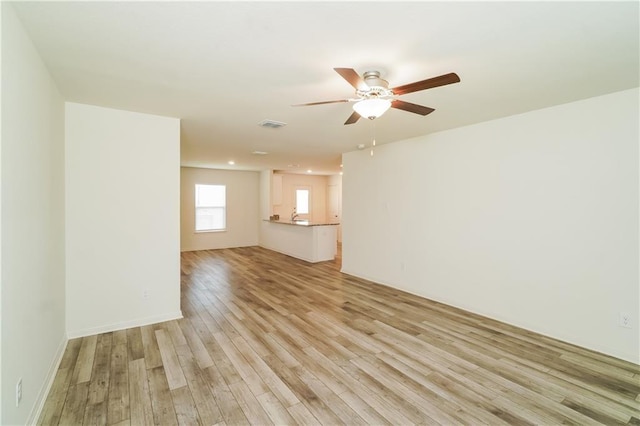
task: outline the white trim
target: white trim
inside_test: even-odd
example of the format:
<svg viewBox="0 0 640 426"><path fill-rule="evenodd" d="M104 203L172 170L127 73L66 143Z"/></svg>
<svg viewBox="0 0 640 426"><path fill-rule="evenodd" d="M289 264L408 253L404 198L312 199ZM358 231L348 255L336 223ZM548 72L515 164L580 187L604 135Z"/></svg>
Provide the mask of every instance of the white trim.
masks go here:
<svg viewBox="0 0 640 426"><path fill-rule="evenodd" d="M201 247L185 248L181 248L180 251L181 253L186 252L198 251L211 250L219 250L231 248L255 247L260 246L261 245L257 242L253 243L240 245L229 245L213 246Z"/></svg>
<svg viewBox="0 0 640 426"><path fill-rule="evenodd" d="M65 352L69 339L67 335L64 335L62 340L59 345L52 363L49 368L44 382L37 396L31 411L27 419L26 425L35 425L37 422L41 414L50 391L52 387L57 373Z"/></svg>
<svg viewBox="0 0 640 426"><path fill-rule="evenodd" d="M181 310L170 313L134 320L132 320L108 325L67 332L69 339L94 335L109 332L115 331L152 324L183 318Z"/></svg>
<svg viewBox="0 0 640 426"><path fill-rule="evenodd" d="M504 324L561 342L604 355L635 364L638 364L637 353L624 353L616 354L608 348L601 345L597 347L592 346L588 346L583 343L571 338L570 336L556 336L544 331L538 331L533 327L520 325L513 322L506 318L460 305L456 304L449 300L437 299L391 284L379 281L375 278L346 270L341 268L340 273L348 275L396 290L433 302L441 304L473 314L490 320L497 321Z"/></svg>
<svg viewBox="0 0 640 426"><path fill-rule="evenodd" d="M276 248L273 247L268 245L262 244L260 244L260 247L292 257L301 260L311 263L318 263L318 261L315 261L308 257L302 255L298 253L295 253L288 251Z"/></svg>

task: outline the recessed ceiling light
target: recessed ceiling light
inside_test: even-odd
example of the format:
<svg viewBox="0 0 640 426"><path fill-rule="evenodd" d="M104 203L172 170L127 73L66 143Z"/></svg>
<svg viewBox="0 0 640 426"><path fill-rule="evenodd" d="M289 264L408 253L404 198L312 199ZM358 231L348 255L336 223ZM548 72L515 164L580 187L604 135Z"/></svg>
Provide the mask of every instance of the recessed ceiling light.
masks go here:
<svg viewBox="0 0 640 426"><path fill-rule="evenodd" d="M343 175L343 174L342 170L339 174L342 175Z"/></svg>
<svg viewBox="0 0 640 426"><path fill-rule="evenodd" d="M313 170L309 169L308 168L307 173L312 173L312 171Z"/></svg>
<svg viewBox="0 0 640 426"><path fill-rule="evenodd" d="M252 154L257 155L267 155L268 153L269 152L261 151L253 151Z"/></svg>
<svg viewBox="0 0 640 426"><path fill-rule="evenodd" d="M236 163L232 160L231 160L229 161L228 162L229 165L233 165Z"/></svg>

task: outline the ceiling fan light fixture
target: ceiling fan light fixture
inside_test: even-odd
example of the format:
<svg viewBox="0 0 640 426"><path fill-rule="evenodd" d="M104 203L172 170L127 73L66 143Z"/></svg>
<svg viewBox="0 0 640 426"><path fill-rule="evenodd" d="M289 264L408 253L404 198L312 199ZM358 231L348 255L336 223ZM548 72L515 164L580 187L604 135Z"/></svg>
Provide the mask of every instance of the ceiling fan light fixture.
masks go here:
<svg viewBox="0 0 640 426"><path fill-rule="evenodd" d="M389 109L391 105L391 101L387 99L373 98L371 99L366 99L358 102L353 105L354 111L358 113L361 117L365 118L374 119L379 117L385 113Z"/></svg>

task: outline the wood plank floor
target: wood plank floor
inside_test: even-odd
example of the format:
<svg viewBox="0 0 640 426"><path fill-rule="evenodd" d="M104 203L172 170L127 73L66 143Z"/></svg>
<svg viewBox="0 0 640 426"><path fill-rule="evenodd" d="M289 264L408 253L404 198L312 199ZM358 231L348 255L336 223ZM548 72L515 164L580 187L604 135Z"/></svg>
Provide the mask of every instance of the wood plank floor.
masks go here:
<svg viewBox="0 0 640 426"><path fill-rule="evenodd" d="M312 265L259 247L182 253L182 308L184 319L70 340L38 424L196 425L341 424L467 424L471 425L530 424L640 424L640 366L593 352L360 279L339 273L339 260Z"/></svg>

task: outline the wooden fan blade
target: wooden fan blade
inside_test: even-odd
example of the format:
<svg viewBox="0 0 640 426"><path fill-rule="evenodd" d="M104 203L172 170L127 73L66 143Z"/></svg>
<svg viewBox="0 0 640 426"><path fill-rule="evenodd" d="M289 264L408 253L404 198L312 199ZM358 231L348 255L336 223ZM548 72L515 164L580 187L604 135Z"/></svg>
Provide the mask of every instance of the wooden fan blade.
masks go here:
<svg viewBox="0 0 640 426"><path fill-rule="evenodd" d="M350 68L333 68L339 74L356 89L365 91L369 89L369 87L361 77L354 69Z"/></svg>
<svg viewBox="0 0 640 426"><path fill-rule="evenodd" d="M309 106L327 104L336 103L340 103L349 102L349 100L347 99L342 99L344 100L340 100L324 101L316 102L300 104L292 105L293 106Z"/></svg>
<svg viewBox="0 0 640 426"><path fill-rule="evenodd" d="M407 102L400 100L393 100L391 106L393 108L394 108L414 113L425 116L431 112L435 111L435 109Z"/></svg>
<svg viewBox="0 0 640 426"><path fill-rule="evenodd" d="M437 87L455 83L460 82L460 79L457 74L453 73L443 75L401 86L391 89L395 95L400 95L414 92Z"/></svg>
<svg viewBox="0 0 640 426"><path fill-rule="evenodd" d="M358 121L360 117L360 115L356 112L354 111L344 124L345 125L352 124Z"/></svg>

